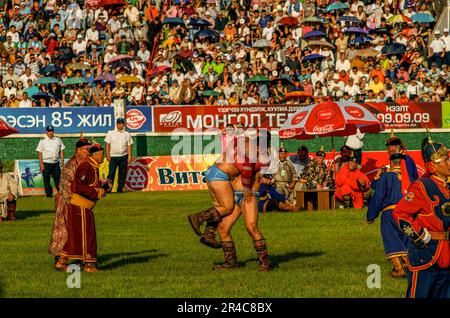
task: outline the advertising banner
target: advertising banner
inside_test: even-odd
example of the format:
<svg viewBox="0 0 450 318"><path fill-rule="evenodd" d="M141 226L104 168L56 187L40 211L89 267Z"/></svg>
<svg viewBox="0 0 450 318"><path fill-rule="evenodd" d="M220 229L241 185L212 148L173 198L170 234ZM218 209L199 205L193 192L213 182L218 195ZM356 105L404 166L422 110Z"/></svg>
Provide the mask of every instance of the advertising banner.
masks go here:
<svg viewBox="0 0 450 318"><path fill-rule="evenodd" d="M32 160L15 160L15 171L14 173L17 177L19 181L19 194L22 196L44 196L45 194L44 184L42 172L40 170L39 160L36 159ZM54 182L50 177L50 183L54 189L53 191L55 194ZM65 162L69 161L65 158Z"/></svg>
<svg viewBox="0 0 450 318"><path fill-rule="evenodd" d="M240 105L238 106L153 106L154 132L172 132L180 128L186 129L190 132L197 130L203 131L207 129L216 128L222 128L230 123L234 124L241 121L245 126L264 128L279 128L286 121L290 114L296 112L300 106L279 105L281 106L257 105Z"/></svg>
<svg viewBox="0 0 450 318"><path fill-rule="evenodd" d="M210 166L218 159L219 155L194 155L190 156L181 156L177 157L167 156L145 157L137 158L129 165L125 185L125 191L143 192L144 191L205 190L207 187L205 178L206 170ZM20 194L26 196L41 195L45 195L43 184L42 175L39 169L39 160L17 160L15 175L19 177L20 181ZM370 151L363 152L362 163L362 171L372 180L378 169L389 165L389 155L384 151ZM425 170L420 151L416 150L407 152L415 160L420 175L424 174ZM100 180L106 180L108 173L108 162L105 160L100 167ZM325 162L329 167L339 152L327 152ZM117 173L112 191L115 192L117 187ZM314 154L309 156L313 158Z"/></svg>
<svg viewBox="0 0 450 318"><path fill-rule="evenodd" d="M409 103L400 105L396 103L364 103L363 105L377 117L381 122L385 124L386 129L403 129L426 128L424 127L433 128L442 128L442 118L441 103Z"/></svg>
<svg viewBox="0 0 450 318"><path fill-rule="evenodd" d="M105 133L115 127L114 107L69 107L67 108L0 108L0 118L6 121L13 127L19 130L19 134L44 134L46 125L53 125L58 134L78 133L81 131L86 134L91 133ZM127 127L129 132L147 132L152 130L152 112L151 107L146 106L134 107L126 107Z"/></svg>
<svg viewBox="0 0 450 318"><path fill-rule="evenodd" d="M450 102L442 102L442 128L450 128Z"/></svg>

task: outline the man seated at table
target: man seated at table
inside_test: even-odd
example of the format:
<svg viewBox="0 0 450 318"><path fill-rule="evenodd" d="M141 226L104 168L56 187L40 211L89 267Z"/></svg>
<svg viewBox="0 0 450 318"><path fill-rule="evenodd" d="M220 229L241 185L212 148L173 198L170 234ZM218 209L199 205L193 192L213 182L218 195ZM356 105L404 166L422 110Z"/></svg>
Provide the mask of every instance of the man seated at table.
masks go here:
<svg viewBox="0 0 450 318"><path fill-rule="evenodd" d="M310 161L308 148L307 147L303 145L303 146L299 147L296 155L288 157L288 160L292 163L294 167L296 172L297 178L300 178L300 176L308 162Z"/></svg>
<svg viewBox="0 0 450 318"><path fill-rule="evenodd" d="M332 184L331 176L324 161L326 155L322 146L321 150L316 153L316 157L307 164L302 173L300 180L306 184L306 189L315 189L319 190L327 187Z"/></svg>
<svg viewBox="0 0 450 318"><path fill-rule="evenodd" d="M359 209L363 207L364 200L367 200L371 191L370 184L368 177L358 169L358 164L354 155L352 152L348 159L347 163L345 163L336 175L335 184L336 189L335 194L337 200L344 203L346 208L352 206Z"/></svg>
<svg viewBox="0 0 450 318"><path fill-rule="evenodd" d="M287 150L282 146L279 150L279 156L278 167L276 172L273 176L273 180L276 191L282 195L285 195L288 200L292 202L293 194L293 190L298 178L294 167L291 161L287 160Z"/></svg>

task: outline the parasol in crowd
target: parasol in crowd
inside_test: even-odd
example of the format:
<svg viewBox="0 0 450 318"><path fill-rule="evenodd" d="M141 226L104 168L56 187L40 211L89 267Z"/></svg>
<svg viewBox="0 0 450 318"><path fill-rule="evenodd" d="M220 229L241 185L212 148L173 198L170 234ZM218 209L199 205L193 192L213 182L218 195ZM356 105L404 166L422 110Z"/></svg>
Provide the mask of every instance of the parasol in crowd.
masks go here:
<svg viewBox="0 0 450 318"><path fill-rule="evenodd" d="M386 22L390 24L401 23L405 22L408 23L412 22L411 18L408 17L402 14L392 15L388 20L387 18Z"/></svg>
<svg viewBox="0 0 450 318"><path fill-rule="evenodd" d="M77 62L79 63L71 63L66 65L66 68L72 70L90 69L91 69L91 66L83 63Z"/></svg>
<svg viewBox="0 0 450 318"><path fill-rule="evenodd" d="M294 17L290 16L284 16L286 17L282 17L278 22L278 24L287 25L287 26L298 25L299 23L298 19Z"/></svg>
<svg viewBox="0 0 450 318"><path fill-rule="evenodd" d="M179 25L185 25L185 21L181 18L167 18L163 20L162 24Z"/></svg>
<svg viewBox="0 0 450 318"><path fill-rule="evenodd" d="M36 84L41 84L45 85L52 84L58 84L60 83L56 78L52 77L42 77L37 79Z"/></svg>
<svg viewBox="0 0 450 318"><path fill-rule="evenodd" d="M330 47L328 48L333 49L335 48L331 43L324 41L320 40L322 41L313 40L308 42L307 47L317 46L326 47Z"/></svg>
<svg viewBox="0 0 450 318"><path fill-rule="evenodd" d="M261 48L266 47L270 47L271 43L266 39L260 39L256 41L252 44L252 47Z"/></svg>
<svg viewBox="0 0 450 318"><path fill-rule="evenodd" d="M155 76L159 74L167 71L171 69L171 67L167 66L159 66L154 68L149 71L148 70L148 75L153 76Z"/></svg>
<svg viewBox="0 0 450 318"><path fill-rule="evenodd" d="M114 82L116 81L116 77L112 74L108 73L109 74L102 74L96 77L95 77L93 81L95 82L99 81Z"/></svg>
<svg viewBox="0 0 450 318"><path fill-rule="evenodd" d="M219 33L213 30L209 30L208 29L204 30L199 30L199 31L195 33L194 37L198 38L200 37L211 38L215 38L215 39L219 37Z"/></svg>
<svg viewBox="0 0 450 318"><path fill-rule="evenodd" d="M87 83L86 79L79 77L69 77L71 78L67 78L63 83L63 85L77 85Z"/></svg>
<svg viewBox="0 0 450 318"><path fill-rule="evenodd" d="M302 62L311 61L319 59L321 59L326 58L323 55L319 54L309 54L311 55L307 55L302 58Z"/></svg>
<svg viewBox="0 0 450 318"><path fill-rule="evenodd" d="M111 64L124 61L127 62L133 60L133 57L125 54L121 54L114 57L109 60L109 64Z"/></svg>
<svg viewBox="0 0 450 318"><path fill-rule="evenodd" d="M413 15L412 14L411 19L412 21L420 23L431 23L436 21L434 17L431 15L427 13L417 13Z"/></svg>
<svg viewBox="0 0 450 318"><path fill-rule="evenodd" d="M124 75L117 79L117 82L122 83L120 84L127 83L141 83L142 81L138 77L130 75Z"/></svg>
<svg viewBox="0 0 450 318"><path fill-rule="evenodd" d="M270 80L269 78L261 75L257 75L255 76L254 76L248 79L247 82L252 83L258 83L265 82L269 82Z"/></svg>
<svg viewBox="0 0 450 318"><path fill-rule="evenodd" d="M406 46L400 43L394 43L386 45L382 48L381 52L387 55L400 55L405 53L406 51Z"/></svg>
<svg viewBox="0 0 450 318"><path fill-rule="evenodd" d="M340 16L339 18L338 16L338 21L342 21L347 22L356 23L358 24L363 22L357 18L353 16Z"/></svg>
<svg viewBox="0 0 450 318"><path fill-rule="evenodd" d="M201 19L189 18L187 24L193 26L197 26L204 27L202 26L208 27L213 25L208 21L203 19Z"/></svg>
<svg viewBox="0 0 450 318"><path fill-rule="evenodd" d="M314 31L311 31L303 35L303 38L320 37L324 37L327 35L321 31L317 30L312 30Z"/></svg>
<svg viewBox="0 0 450 318"><path fill-rule="evenodd" d="M376 56L380 54L380 52L374 49L370 48L366 49L358 50L355 52L355 55L363 57L372 57Z"/></svg>
<svg viewBox="0 0 450 318"><path fill-rule="evenodd" d="M126 2L123 0L100 0L98 3L97 7L106 7L104 8L113 7L117 7L126 5Z"/></svg>
<svg viewBox="0 0 450 318"><path fill-rule="evenodd" d="M344 3L339 2L335 2L335 3L328 5L325 9L325 11L326 13L339 10L343 10L348 9L348 5Z"/></svg>
<svg viewBox="0 0 450 318"><path fill-rule="evenodd" d="M343 32L346 33L352 34L350 33L358 34L362 34L366 35L369 33L361 28L357 27L350 27Z"/></svg>
<svg viewBox="0 0 450 318"><path fill-rule="evenodd" d="M313 16L306 18L301 21L301 24L306 23L319 23L323 24L324 22L323 20L317 17Z"/></svg>

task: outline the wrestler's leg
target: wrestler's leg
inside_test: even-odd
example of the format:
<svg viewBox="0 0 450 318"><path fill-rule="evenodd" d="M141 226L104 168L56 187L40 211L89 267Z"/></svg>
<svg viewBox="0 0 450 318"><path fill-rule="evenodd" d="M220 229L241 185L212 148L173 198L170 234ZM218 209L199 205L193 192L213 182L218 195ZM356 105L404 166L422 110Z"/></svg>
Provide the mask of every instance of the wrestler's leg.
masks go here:
<svg viewBox="0 0 450 318"><path fill-rule="evenodd" d="M232 227L235 223L241 214L241 210L239 206L235 205L233 212L229 215L223 218L218 225L217 229L221 240L221 244L224 254L224 262L219 264L214 265L213 269L217 270L226 269L237 268L238 265L235 245L230 232Z"/></svg>
<svg viewBox="0 0 450 318"><path fill-rule="evenodd" d="M217 204L216 206L208 209L208 210L189 215L189 220L193 228L195 233L200 236L203 234L200 229L201 225L205 222L215 223L219 223L222 218L232 213L235 205L234 198L234 194L233 190L229 181L210 181L209 186L210 192L212 196Z"/></svg>
<svg viewBox="0 0 450 318"><path fill-rule="evenodd" d="M258 226L258 204L256 198L254 198L248 202L243 202L242 207L244 218L244 222L247 230L253 240L253 244L258 256L259 262L259 271L269 271L271 268L271 264L269 259L266 241L263 236Z"/></svg>

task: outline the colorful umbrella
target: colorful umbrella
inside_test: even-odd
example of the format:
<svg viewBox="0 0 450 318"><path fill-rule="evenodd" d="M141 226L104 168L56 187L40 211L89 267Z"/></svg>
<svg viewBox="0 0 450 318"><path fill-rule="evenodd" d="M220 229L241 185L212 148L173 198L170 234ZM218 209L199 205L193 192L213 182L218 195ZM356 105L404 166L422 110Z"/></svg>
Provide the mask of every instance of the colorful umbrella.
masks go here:
<svg viewBox="0 0 450 318"><path fill-rule="evenodd" d="M209 97L212 96L217 97L221 94L217 91L211 90L205 90L199 93L203 96Z"/></svg>
<svg viewBox="0 0 450 318"><path fill-rule="evenodd" d="M332 49L336 48L330 43L325 41L310 41L309 43L308 41L307 47L313 46L317 46L328 47Z"/></svg>
<svg viewBox="0 0 450 318"><path fill-rule="evenodd" d="M171 69L169 66L159 66L154 68L148 72L148 75L153 76L155 76L159 74L160 73L165 72Z"/></svg>
<svg viewBox="0 0 450 318"><path fill-rule="evenodd" d="M61 54L56 57L55 60L62 61L66 60L70 60L78 56L76 56L76 55L71 52L69 52L67 53Z"/></svg>
<svg viewBox="0 0 450 318"><path fill-rule="evenodd" d="M269 82L270 80L269 78L261 75L258 75L254 76L248 79L247 82L253 83L262 82Z"/></svg>
<svg viewBox="0 0 450 318"><path fill-rule="evenodd" d="M91 66L83 63L79 63L80 62L76 63L71 63L66 65L67 68L73 70L90 69L91 69Z"/></svg>
<svg viewBox="0 0 450 318"><path fill-rule="evenodd" d="M86 79L79 77L70 77L72 78L68 78L62 83L65 85L77 85L87 83Z"/></svg>
<svg viewBox="0 0 450 318"><path fill-rule="evenodd" d="M320 37L324 37L327 35L321 31L317 30L312 30L314 31L311 31L303 35L303 38Z"/></svg>
<svg viewBox="0 0 450 318"><path fill-rule="evenodd" d="M380 52L374 49L370 48L366 49L358 50L355 52L355 55L363 57L372 57L376 56L380 54Z"/></svg>
<svg viewBox="0 0 450 318"><path fill-rule="evenodd" d="M302 58L302 62L310 61L318 59L322 59L325 58L323 55L319 54L312 54L305 56Z"/></svg>
<svg viewBox="0 0 450 318"><path fill-rule="evenodd" d="M417 13L413 15L412 14L411 19L412 21L422 23L431 23L436 21L434 17L432 15L425 13Z"/></svg>
<svg viewBox="0 0 450 318"><path fill-rule="evenodd" d="M50 84L54 84L52 83L58 84L59 82L58 80L53 77L44 77L37 79L36 84L43 84L45 85Z"/></svg>
<svg viewBox="0 0 450 318"><path fill-rule="evenodd" d="M405 22L408 23L412 22L412 19L406 16L401 14L397 14L390 17L386 22L390 24L401 23Z"/></svg>
<svg viewBox="0 0 450 318"><path fill-rule="evenodd" d="M60 67L52 64L46 67L42 68L39 72L41 74L47 74L56 73L64 70Z"/></svg>
<svg viewBox="0 0 450 318"><path fill-rule="evenodd" d="M329 12L339 10L348 9L348 5L344 3L338 2L331 4L326 7L325 12Z"/></svg>
<svg viewBox="0 0 450 318"><path fill-rule="evenodd" d="M0 137L4 137L13 134L18 133L19 131L11 126L5 121L1 119L0 120Z"/></svg>
<svg viewBox="0 0 450 318"><path fill-rule="evenodd" d="M195 26L212 26L212 25L209 21L202 19L200 19L190 18L187 23L188 25Z"/></svg>
<svg viewBox="0 0 450 318"><path fill-rule="evenodd" d="M109 64L110 64L123 61L128 61L133 60L133 57L125 54L120 54L110 59Z"/></svg>
<svg viewBox="0 0 450 318"><path fill-rule="evenodd" d="M360 35L359 35L355 38L349 41L350 44L362 44L370 42L374 40L375 39L371 37L363 34L362 34Z"/></svg>
<svg viewBox="0 0 450 318"><path fill-rule="evenodd" d="M313 16L306 18L301 21L301 24L306 23L319 23L323 24L324 22L323 20L317 17Z"/></svg>
<svg viewBox="0 0 450 318"><path fill-rule="evenodd" d="M343 32L345 33L351 33L362 34L366 35L369 33L361 28L357 27L350 27Z"/></svg>
<svg viewBox="0 0 450 318"><path fill-rule="evenodd" d="M383 28L379 27L381 28L376 28L369 31L369 34L376 34L380 35L385 34L390 35L390 30L387 28Z"/></svg>
<svg viewBox="0 0 450 318"><path fill-rule="evenodd" d="M142 82L138 77L129 75L122 75L117 81L117 82L122 83L140 83Z"/></svg>
<svg viewBox="0 0 450 318"><path fill-rule="evenodd" d="M298 25L299 23L298 19L294 17L290 16L288 16L281 18L278 22L278 24L287 25Z"/></svg>
<svg viewBox="0 0 450 318"><path fill-rule="evenodd" d="M183 26L185 25L185 21L181 18L168 18L164 19L162 24L168 24L179 25L183 25Z"/></svg>
<svg viewBox="0 0 450 318"><path fill-rule="evenodd" d="M391 43L393 44L386 45L382 48L381 52L387 55L397 55L404 54L406 51L406 46L400 43Z"/></svg>
<svg viewBox="0 0 450 318"><path fill-rule="evenodd" d="M356 134L358 128L363 133L376 133L384 130L384 125L378 121L376 117L362 105L352 102L334 102L328 101L303 107L298 111L290 116L281 127L279 132L280 138L312 139L316 136L322 137L335 136L347 136Z"/></svg>
<svg viewBox="0 0 450 318"><path fill-rule="evenodd" d="M196 32L194 36L195 37L199 37L214 38L218 38L220 34L213 30L201 30L197 32Z"/></svg>

